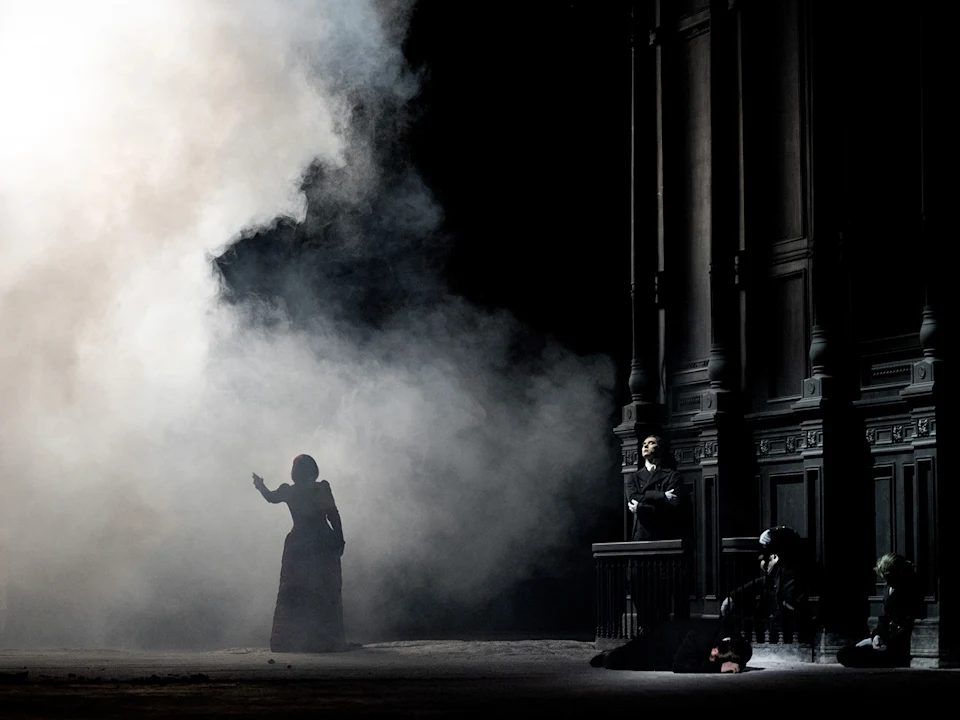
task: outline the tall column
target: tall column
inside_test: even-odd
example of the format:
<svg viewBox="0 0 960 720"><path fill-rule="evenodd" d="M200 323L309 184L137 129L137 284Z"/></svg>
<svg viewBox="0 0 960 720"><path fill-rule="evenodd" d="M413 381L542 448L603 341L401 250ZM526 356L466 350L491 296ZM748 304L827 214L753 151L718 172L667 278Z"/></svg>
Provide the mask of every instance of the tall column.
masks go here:
<svg viewBox="0 0 960 720"><path fill-rule="evenodd" d="M943 255L954 195L943 181L952 175L952 156L944 150L954 132L941 118L947 117L952 80L948 77L946 57L934 55L949 46L944 28L952 26L936 11L935 17L920 17L921 68L920 72L921 192L920 242L914 251L920 254L925 284L925 296L918 331L923 356L913 364L911 382L900 393L911 411L911 439L917 496L915 526L917 530L914 558L923 579L928 600L926 621L918 625L912 640L913 665L929 667L949 666L955 662L960 639L960 590L952 565L960 547L957 533L950 531L953 510L959 498L948 464L952 462L951 453L938 453L937 435L951 436L949 427L951 407L946 385L949 380L939 300L947 270L952 267Z"/></svg>
<svg viewBox="0 0 960 720"><path fill-rule="evenodd" d="M739 245L740 225L740 181L742 174L740 95L740 3L729 0L720 0L711 3L710 26L711 54L710 58L711 168L710 307L711 346L707 369L710 387L704 394L700 422L707 421L731 409L733 384L740 373L735 368L738 343L736 335L739 325L739 295L735 285L734 263Z"/></svg>
<svg viewBox="0 0 960 720"><path fill-rule="evenodd" d="M923 358L914 364L911 384L900 393L906 398L929 398L930 404L934 404L933 394L936 387L936 374L943 371L942 347L940 337L937 307L943 262L940 250L943 244L940 235L944 226L940 224L943 193L938 193L936 185L939 179L935 173L945 172L950 168L943 166L937 167L937 157L928 157L929 140L933 139L935 147L940 139L937 126L931 127L934 114L927 107L930 102L929 93L925 93L924 69L932 64L924 55L929 51L929 43L923 42L923 18L921 17L920 107L920 126L921 196L920 201L921 215L919 219L921 264L924 273L925 299L919 331L919 337L923 351ZM934 183L932 203L928 203L927 192ZM935 86L929 89L933 93L938 92ZM944 154L938 153L941 162Z"/></svg>
<svg viewBox="0 0 960 720"><path fill-rule="evenodd" d="M743 448L742 413L739 407L739 354L740 298L735 276L735 258L740 245L741 182L743 173L742 148L740 7L737 2L721 0L710 5L711 212L710 259L710 311L711 345L707 369L709 386L701 395L701 411L691 420L699 430L698 454L702 473L699 526L702 544L699 549L701 585L708 603L704 610L713 611L708 602L719 593L719 570L721 538L749 532L744 526L744 511L753 505L744 496Z"/></svg>
<svg viewBox="0 0 960 720"><path fill-rule="evenodd" d="M639 441L650 434L658 432L662 420L657 363L660 354L662 317L658 320L656 333L640 331L651 326L650 318L655 315L660 316L656 294L656 281L662 262L662 254L657 249L662 247L663 217L662 192L658 192L658 212L657 233L652 232L653 222L647 220L646 210L652 203L648 197L641 205L642 215L638 233L636 200L638 192L651 184L642 176L638 188L636 173L638 150L636 143L638 84L641 113L654 109L649 96L656 90L656 139L643 134L640 147L641 172L648 172L649 163L642 161L653 156L651 148L656 141L658 190L662 190L662 115L661 111L662 61L660 48L655 44L649 55L643 52L641 70L638 77L636 61L636 40L638 23L648 22L647 18L638 16L635 5L631 11L630 61L631 65L631 228L630 235L631 265L631 306L632 360L628 383L631 399L622 409L621 423L613 430L621 441L622 453L621 474L625 475L637 471ZM624 540L630 540L630 516L624 502ZM641 129L647 127L641 114Z"/></svg>
<svg viewBox="0 0 960 720"><path fill-rule="evenodd" d="M843 152L839 78L844 70L832 53L843 44L826 8L817 15L818 4L804 2L801 13L804 56L804 115L808 129L807 176L813 200L807 216L808 230L807 272L812 319L809 342L810 373L802 382L799 401L792 406L801 429L807 527L798 530L807 537L822 571L822 583L812 591L820 600L819 614L825 630L820 647L825 657L833 657L847 634L858 632L862 622L862 588L856 586L857 573L850 573L849 558L863 555L873 536L872 518L850 510L862 503L863 453L869 453L862 432L858 433L850 399L836 375L843 372L843 344L838 342L838 328L843 325L846 301L843 265L843 238L840 215L835 209L841 204Z"/></svg>

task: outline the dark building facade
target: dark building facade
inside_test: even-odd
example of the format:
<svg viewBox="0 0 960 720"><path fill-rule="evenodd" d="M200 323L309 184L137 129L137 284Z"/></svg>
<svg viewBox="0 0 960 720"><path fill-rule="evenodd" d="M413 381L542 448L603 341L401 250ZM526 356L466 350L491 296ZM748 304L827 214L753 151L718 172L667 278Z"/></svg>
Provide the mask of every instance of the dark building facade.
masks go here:
<svg viewBox="0 0 960 720"><path fill-rule="evenodd" d="M812 594L821 633L812 658L824 660L880 611L882 589L870 569L881 553L900 552L916 564L925 584L925 610L912 635L914 665L939 667L956 660L960 598L952 564L957 545L953 514L957 499L948 439L954 410L948 399L948 237L954 196L951 103L955 83L950 36L956 11L946 4L914 3L891 5L793 0L651 0L634 6L633 61L634 74L633 355L629 383L631 397L614 432L622 440L623 474L637 470L639 439L656 431L666 436L691 498L686 570L691 613L712 615L729 589L723 560L770 525L791 525L805 538L817 570Z"/></svg>

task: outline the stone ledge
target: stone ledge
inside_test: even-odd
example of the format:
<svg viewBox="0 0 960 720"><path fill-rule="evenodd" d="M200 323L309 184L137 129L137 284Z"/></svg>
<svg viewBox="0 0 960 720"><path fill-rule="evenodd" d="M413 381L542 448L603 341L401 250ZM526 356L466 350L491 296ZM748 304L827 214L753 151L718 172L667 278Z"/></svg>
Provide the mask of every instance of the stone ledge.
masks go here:
<svg viewBox="0 0 960 720"><path fill-rule="evenodd" d="M752 644L753 652L751 663L765 663L769 662L780 663L794 663L801 664L814 662L814 646L809 644L774 644Z"/></svg>

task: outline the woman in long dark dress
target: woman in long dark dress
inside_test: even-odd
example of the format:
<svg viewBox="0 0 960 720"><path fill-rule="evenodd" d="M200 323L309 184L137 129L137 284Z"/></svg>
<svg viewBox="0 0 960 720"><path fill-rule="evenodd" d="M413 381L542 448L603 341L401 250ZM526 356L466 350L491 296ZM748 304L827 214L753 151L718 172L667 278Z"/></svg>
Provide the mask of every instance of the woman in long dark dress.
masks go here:
<svg viewBox="0 0 960 720"><path fill-rule="evenodd" d="M300 652L313 653L342 651L346 649L343 621L341 559L345 545L340 517L329 483L325 480L317 481L320 469L310 455L299 455L294 459L291 475L293 485L283 484L273 491L269 490L260 476L253 474L254 485L269 503L287 503L293 520L293 527L286 537L282 559L281 577L270 642L271 650L275 652Z"/></svg>

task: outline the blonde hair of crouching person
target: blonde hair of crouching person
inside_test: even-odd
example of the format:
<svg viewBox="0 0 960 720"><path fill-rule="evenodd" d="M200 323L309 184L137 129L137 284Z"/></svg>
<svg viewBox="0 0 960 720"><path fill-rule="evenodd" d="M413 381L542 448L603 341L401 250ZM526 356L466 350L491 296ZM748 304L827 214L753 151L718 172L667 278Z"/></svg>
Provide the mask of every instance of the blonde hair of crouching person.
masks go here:
<svg viewBox="0 0 960 720"><path fill-rule="evenodd" d="M886 583L883 595L883 610L873 631L870 636L840 650L837 655L838 662L846 667L869 668L902 667L910 665L910 640L916 616L922 607L923 595L914 565L901 555L890 553L880 557L874 569L879 579Z"/></svg>

